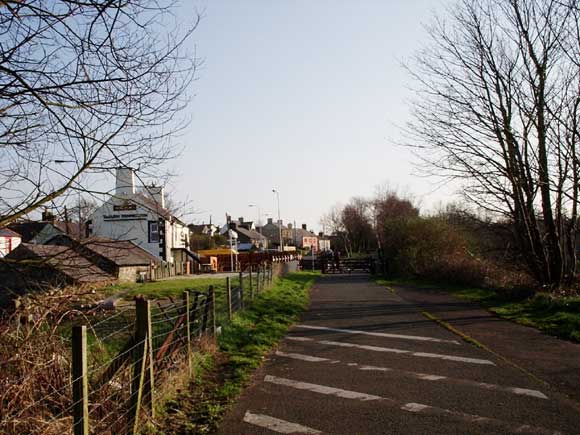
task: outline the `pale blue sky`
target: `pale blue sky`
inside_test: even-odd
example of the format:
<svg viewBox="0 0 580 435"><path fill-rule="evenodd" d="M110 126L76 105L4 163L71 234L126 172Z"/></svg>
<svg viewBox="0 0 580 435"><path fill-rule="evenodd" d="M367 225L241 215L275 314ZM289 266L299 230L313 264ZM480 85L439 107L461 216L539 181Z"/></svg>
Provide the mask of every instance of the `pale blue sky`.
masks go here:
<svg viewBox="0 0 580 435"><path fill-rule="evenodd" d="M445 0L350 0L198 0L183 2L183 17L192 14L194 7L203 12L204 17L191 42L204 64L195 83L195 97L187 111L193 121L178 142L185 146L183 158L171 166L179 174L172 189L183 199L188 196L200 213L192 219L207 222L211 213L215 222L223 222L225 213L255 219L258 212L247 204L260 204L263 213L277 213L271 188L279 189L282 219L317 227L321 215L338 202L346 202L350 197L371 195L377 185L387 183L413 193L428 207L448 197L449 189L432 192L434 180L421 179L415 175L410 151L395 144L402 138L399 126L407 121L410 78L401 66L427 39L421 24L429 21L433 10L440 9Z"/></svg>

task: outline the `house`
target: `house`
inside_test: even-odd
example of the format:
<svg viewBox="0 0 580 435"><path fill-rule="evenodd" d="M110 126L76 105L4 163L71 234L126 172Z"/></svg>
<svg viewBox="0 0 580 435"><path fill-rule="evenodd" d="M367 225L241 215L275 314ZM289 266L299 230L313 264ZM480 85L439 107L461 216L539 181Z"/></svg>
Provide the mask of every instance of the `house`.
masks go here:
<svg viewBox="0 0 580 435"><path fill-rule="evenodd" d="M318 236L312 232L307 229L307 225L303 224L301 228L294 228L292 233L294 246L298 248L303 249L311 250L315 253L317 253L319 249L318 242Z"/></svg>
<svg viewBox="0 0 580 435"><path fill-rule="evenodd" d="M14 231L8 228L0 228L0 258L4 257L16 248L21 243L22 239L20 235Z"/></svg>
<svg viewBox="0 0 580 435"><path fill-rule="evenodd" d="M283 221L279 220L278 222L274 223L272 218L268 218L267 224L261 227L260 230L261 234L267 238L270 246L280 247L280 231L282 235L282 240L284 245L289 245L293 240L292 234L292 230L287 227L283 225Z"/></svg>
<svg viewBox="0 0 580 435"><path fill-rule="evenodd" d="M21 236L22 242L34 244L43 244L48 240L57 235L66 234L74 238L79 239L83 237L85 232L80 224L76 222L66 222L57 220L52 213L46 211L42 212L42 221L22 221L10 223L7 227Z"/></svg>
<svg viewBox="0 0 580 435"><path fill-rule="evenodd" d="M330 251L331 249L331 241L329 237L325 235L324 234L323 232L319 232L318 239L319 251L321 252Z"/></svg>
<svg viewBox="0 0 580 435"><path fill-rule="evenodd" d="M254 223L250 221L244 221L243 217L238 218L238 220L232 220L230 216L227 216L227 222L221 230L220 233L227 236L228 230L234 230L237 234L237 251L266 250L268 246L268 238L256 231L255 228Z"/></svg>
<svg viewBox="0 0 580 435"><path fill-rule="evenodd" d="M197 235L204 235L209 237L213 237L217 232L218 231L218 227L210 223L211 224L207 224L201 223L203 224L192 224L188 225L188 227L191 233Z"/></svg>
<svg viewBox="0 0 580 435"><path fill-rule="evenodd" d="M148 252L161 261L177 266L178 273L190 273L192 261L199 261L199 256L189 249L190 237L190 231L186 224L172 214L165 206L164 188L157 186L152 186L137 190L135 184L135 175L133 169L124 167L116 169L116 186L115 193L91 215L87 223L89 236L103 237L109 239L130 241Z"/></svg>
<svg viewBox="0 0 580 435"><path fill-rule="evenodd" d="M147 251L130 241L116 240L104 238L93 237L79 241L71 238L65 235L59 235L46 242L50 245L67 246L74 250L95 265L121 282L135 282L140 279L152 278L152 270L160 265L160 260Z"/></svg>
<svg viewBox="0 0 580 435"><path fill-rule="evenodd" d="M102 284L113 282L115 278L69 247L63 246L22 243L3 259L0 265L0 280L3 288L8 288L18 293L22 293L27 290L57 287L69 285Z"/></svg>

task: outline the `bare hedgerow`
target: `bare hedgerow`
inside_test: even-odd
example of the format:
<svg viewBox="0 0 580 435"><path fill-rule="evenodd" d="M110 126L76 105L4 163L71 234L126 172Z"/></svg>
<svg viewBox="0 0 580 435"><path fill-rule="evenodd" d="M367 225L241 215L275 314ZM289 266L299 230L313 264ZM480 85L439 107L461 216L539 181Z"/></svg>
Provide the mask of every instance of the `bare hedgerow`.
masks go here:
<svg viewBox="0 0 580 435"><path fill-rule="evenodd" d="M9 314L5 314L0 323L0 433L7 435L18 434L62 434L65 429L71 428L71 421L68 413L61 413L71 404L70 377L71 360L70 353L70 342L63 334L63 327L76 318L84 316L83 308L91 305L98 299L98 295L92 290L86 288L53 290L42 294L28 295L19 299L15 310Z"/></svg>

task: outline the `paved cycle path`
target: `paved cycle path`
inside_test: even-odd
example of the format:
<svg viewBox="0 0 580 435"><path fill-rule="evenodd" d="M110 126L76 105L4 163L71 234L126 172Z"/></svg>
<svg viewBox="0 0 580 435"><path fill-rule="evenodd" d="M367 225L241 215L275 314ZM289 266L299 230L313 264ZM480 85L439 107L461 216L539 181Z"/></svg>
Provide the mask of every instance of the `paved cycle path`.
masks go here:
<svg viewBox="0 0 580 435"><path fill-rule="evenodd" d="M263 434L286 433L329 434L565 434L573 435L580 434L580 414L578 404L551 387L541 383L489 352L471 345L422 315L416 301L409 301L372 282L368 275L324 275L312 289L310 308L284 339L279 348L256 374L254 380L222 422L218 434Z"/></svg>

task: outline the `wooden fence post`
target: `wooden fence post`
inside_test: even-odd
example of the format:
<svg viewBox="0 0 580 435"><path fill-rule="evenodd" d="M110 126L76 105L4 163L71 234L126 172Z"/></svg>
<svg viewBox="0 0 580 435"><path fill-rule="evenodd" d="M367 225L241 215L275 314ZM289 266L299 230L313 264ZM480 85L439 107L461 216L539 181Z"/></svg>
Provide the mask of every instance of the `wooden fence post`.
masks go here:
<svg viewBox="0 0 580 435"><path fill-rule="evenodd" d="M143 393L142 398L150 413L152 418L154 418L154 377L153 356L152 335L151 312L150 301L146 300L142 295L135 298L136 308L136 327L135 334L136 350L134 355L133 374L133 399L132 403L138 406L135 395L138 391L141 381L143 385L142 389ZM144 379L140 380L140 374L144 363L145 365ZM138 408L134 410L136 416L140 412ZM140 360L145 357L145 361ZM149 365L147 366L147 359Z"/></svg>
<svg viewBox="0 0 580 435"><path fill-rule="evenodd" d="M216 312L216 302L215 291L213 286L210 286L210 296L212 315L212 333L215 335L217 331Z"/></svg>
<svg viewBox="0 0 580 435"><path fill-rule="evenodd" d="M259 264L257 266L256 286L257 292L259 295L260 291L260 274L261 268Z"/></svg>
<svg viewBox="0 0 580 435"><path fill-rule="evenodd" d="M191 329L190 308L191 310L190 294L189 290L185 290L183 294L185 312L186 328L187 355L188 365L189 370L191 376L192 370L191 345Z"/></svg>
<svg viewBox="0 0 580 435"><path fill-rule="evenodd" d="M72 330L72 370L73 410L73 431L74 435L89 435L88 387L86 326L74 326Z"/></svg>
<svg viewBox="0 0 580 435"><path fill-rule="evenodd" d="M253 268L252 269L252 265L250 262L249 269L249 281L250 297L253 301L254 297L254 294L252 274Z"/></svg>
<svg viewBox="0 0 580 435"><path fill-rule="evenodd" d="M228 320L231 321L232 319L232 296L231 281L230 277L226 277L226 298L227 304Z"/></svg>
<svg viewBox="0 0 580 435"><path fill-rule="evenodd" d="M144 346L137 346L136 351L142 351L141 356L137 356L134 369L133 380L134 384L131 397L131 406L129 415L128 434L133 435L139 435L139 415L142 401L144 394L145 379L146 377L147 356L149 352L149 341L145 338L142 342Z"/></svg>

